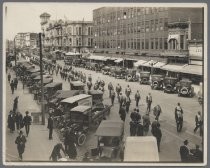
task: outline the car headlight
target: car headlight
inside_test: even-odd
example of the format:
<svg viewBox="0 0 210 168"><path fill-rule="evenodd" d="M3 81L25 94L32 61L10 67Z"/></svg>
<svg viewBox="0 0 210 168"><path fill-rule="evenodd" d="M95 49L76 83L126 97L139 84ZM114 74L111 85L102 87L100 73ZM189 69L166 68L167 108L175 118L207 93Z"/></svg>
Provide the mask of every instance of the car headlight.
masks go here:
<svg viewBox="0 0 210 168"><path fill-rule="evenodd" d="M174 90L176 90L176 87L174 87Z"/></svg>
<svg viewBox="0 0 210 168"><path fill-rule="evenodd" d="M165 89L165 86L163 86L163 89Z"/></svg>

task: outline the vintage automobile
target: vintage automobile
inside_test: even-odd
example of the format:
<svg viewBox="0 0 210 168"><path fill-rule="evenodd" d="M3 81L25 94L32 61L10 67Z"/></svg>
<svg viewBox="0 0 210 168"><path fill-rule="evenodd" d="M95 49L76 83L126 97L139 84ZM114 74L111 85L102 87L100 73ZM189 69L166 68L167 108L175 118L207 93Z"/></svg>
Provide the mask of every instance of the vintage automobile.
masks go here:
<svg viewBox="0 0 210 168"><path fill-rule="evenodd" d="M165 94L166 92L169 93L177 93L177 88L176 83L177 85L178 79L177 78L169 77L165 77L163 83L163 89Z"/></svg>
<svg viewBox="0 0 210 168"><path fill-rule="evenodd" d="M109 75L110 71L110 67L108 66L106 66L102 68L102 74L107 75Z"/></svg>
<svg viewBox="0 0 210 168"><path fill-rule="evenodd" d="M62 90L62 83L60 82L51 82L53 83L46 84L44 87L44 92L47 99L47 100L51 99L51 98L58 90Z"/></svg>
<svg viewBox="0 0 210 168"><path fill-rule="evenodd" d="M84 93L85 88L85 84L83 82L79 81L71 81L70 84L70 90L79 90Z"/></svg>
<svg viewBox="0 0 210 168"><path fill-rule="evenodd" d="M163 88L163 82L164 76L162 75L151 75L151 89L156 89L154 90L161 89Z"/></svg>
<svg viewBox="0 0 210 168"><path fill-rule="evenodd" d="M80 59L76 59L72 61L74 62L72 63L75 67L79 67L82 62L82 60Z"/></svg>
<svg viewBox="0 0 210 168"><path fill-rule="evenodd" d="M91 62L90 65L90 70L96 71L98 64L96 63Z"/></svg>
<svg viewBox="0 0 210 168"><path fill-rule="evenodd" d="M99 159L99 160L116 161L120 161L121 159L120 155L121 155L123 147L123 143L122 142L124 134L124 124L122 121L108 120L103 120L100 124L95 134L97 136L98 142L97 148Z"/></svg>
<svg viewBox="0 0 210 168"><path fill-rule="evenodd" d="M115 73L115 78L120 79L125 79L126 75L126 69L124 68L116 68Z"/></svg>
<svg viewBox="0 0 210 168"><path fill-rule="evenodd" d="M159 160L159 154L157 145L157 141L155 137L153 136L142 136L138 137L127 137L125 141L124 150L124 162L158 162ZM136 147L139 146L140 148Z"/></svg>
<svg viewBox="0 0 210 168"><path fill-rule="evenodd" d="M150 82L150 72L145 71L141 71L140 74L140 84L149 84Z"/></svg>
<svg viewBox="0 0 210 168"><path fill-rule="evenodd" d="M116 67L112 67L114 66L110 67L109 76L110 76L114 77L115 75Z"/></svg>
<svg viewBox="0 0 210 168"><path fill-rule="evenodd" d="M136 74L136 70L130 69L126 71L126 75L125 80L130 82L131 81L138 81L139 79Z"/></svg>
<svg viewBox="0 0 210 168"><path fill-rule="evenodd" d="M89 129L93 127L98 126L99 122L100 124L102 120L106 118L107 114L108 116L110 112L110 108L108 107L98 108L100 107L93 107L84 105L80 105L71 109L69 112L65 113L65 117L68 121L69 120L70 125L72 126L72 124L77 125L79 129L77 131L76 129L77 144L81 146L82 145L85 143L86 138L86 134L87 134Z"/></svg>
<svg viewBox="0 0 210 168"><path fill-rule="evenodd" d="M184 79L180 80L177 84L178 97L179 96L186 96L193 97L194 95L194 88L192 86L192 81L191 81L187 79Z"/></svg>
<svg viewBox="0 0 210 168"><path fill-rule="evenodd" d="M99 90L89 90L88 93L90 95L92 95L93 105L97 104L103 101L103 92Z"/></svg>

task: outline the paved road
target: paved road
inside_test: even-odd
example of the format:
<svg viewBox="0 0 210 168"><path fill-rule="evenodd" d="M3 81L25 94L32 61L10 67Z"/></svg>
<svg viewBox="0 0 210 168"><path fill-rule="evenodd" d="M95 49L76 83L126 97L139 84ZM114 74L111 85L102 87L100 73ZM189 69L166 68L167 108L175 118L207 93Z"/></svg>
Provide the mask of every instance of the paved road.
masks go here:
<svg viewBox="0 0 210 168"><path fill-rule="evenodd" d="M127 82L121 79L116 79L112 77L106 76L99 73L81 68L74 68L85 73L87 74L85 75L92 74L93 79L93 83L98 77L106 82L104 98L104 104L111 104L110 100L108 97L107 85L110 80L115 88L118 82L124 89L129 84L132 89L131 100L132 98L131 111L135 105L134 97L135 91L139 90L141 94L140 111L142 115L146 112L146 95L150 92L153 98L153 102L152 106L159 104L161 107L163 112L160 117L160 121L162 133L163 134L161 144L160 161L180 161L179 150L180 145L182 145L183 141L187 138L190 142L190 147L194 147L194 144L201 144L202 140L198 133L194 134L193 131L195 125L194 118L197 111L202 111L202 107L198 103L196 98L190 98L178 97L177 94L167 94L160 91L150 89L150 86L146 85L141 85L136 82ZM176 127L174 117L174 110L176 106L177 102L180 102L182 107L184 111L184 121L183 130L180 134L176 132ZM92 130L87 138L87 141L85 145L81 147L78 147L78 156L77 160L80 161L87 150L96 147L97 143L96 138L94 135L95 130ZM110 116L106 119L120 120L118 113L119 107L117 100L115 100L115 105L112 107ZM60 76L53 75L54 82L58 82L63 81L63 90L69 90L70 87L68 82L61 79ZM125 126L125 137L129 135L129 130L130 114L126 117ZM61 65L64 65L62 60L57 62ZM150 115L152 122L154 119L153 114ZM148 134L151 135L151 133Z"/></svg>

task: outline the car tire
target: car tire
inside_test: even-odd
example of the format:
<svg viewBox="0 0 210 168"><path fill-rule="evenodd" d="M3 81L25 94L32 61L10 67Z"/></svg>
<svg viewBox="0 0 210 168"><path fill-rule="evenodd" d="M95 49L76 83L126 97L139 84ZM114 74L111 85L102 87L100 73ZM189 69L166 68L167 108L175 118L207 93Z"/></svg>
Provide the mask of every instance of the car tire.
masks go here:
<svg viewBox="0 0 210 168"><path fill-rule="evenodd" d="M82 133L82 134L79 135L77 139L77 143L79 147L80 146L84 145L84 144L86 140L86 135Z"/></svg>

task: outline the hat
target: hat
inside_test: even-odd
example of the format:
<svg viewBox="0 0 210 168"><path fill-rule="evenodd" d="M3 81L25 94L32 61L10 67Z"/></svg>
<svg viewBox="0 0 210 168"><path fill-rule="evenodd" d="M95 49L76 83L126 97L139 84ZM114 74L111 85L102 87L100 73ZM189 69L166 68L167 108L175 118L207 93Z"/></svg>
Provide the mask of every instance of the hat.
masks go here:
<svg viewBox="0 0 210 168"><path fill-rule="evenodd" d="M24 113L29 114L29 112L27 111Z"/></svg>
<svg viewBox="0 0 210 168"><path fill-rule="evenodd" d="M184 143L186 145L189 143L188 140L185 140Z"/></svg>
<svg viewBox="0 0 210 168"><path fill-rule="evenodd" d="M139 112L139 109L136 109L137 112Z"/></svg>
<svg viewBox="0 0 210 168"><path fill-rule="evenodd" d="M199 149L199 145L196 144L196 149Z"/></svg>
<svg viewBox="0 0 210 168"><path fill-rule="evenodd" d="M19 133L20 134L21 134L22 136L23 132L21 129Z"/></svg>

